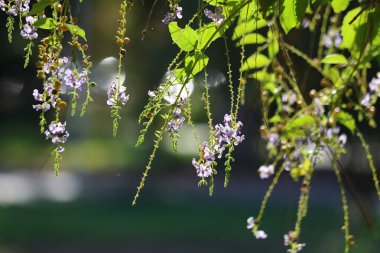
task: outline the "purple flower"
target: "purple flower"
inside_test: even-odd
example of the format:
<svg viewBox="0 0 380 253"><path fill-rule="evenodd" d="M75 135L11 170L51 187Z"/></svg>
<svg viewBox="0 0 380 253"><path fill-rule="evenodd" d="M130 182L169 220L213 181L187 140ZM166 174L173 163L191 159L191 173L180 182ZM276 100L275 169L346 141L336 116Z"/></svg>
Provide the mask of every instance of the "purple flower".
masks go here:
<svg viewBox="0 0 380 253"><path fill-rule="evenodd" d="M366 107L370 107L371 105L371 97L369 93L367 93L361 100L360 102L362 106Z"/></svg>
<svg viewBox="0 0 380 253"><path fill-rule="evenodd" d="M302 22L302 27L305 29L309 27L311 23L311 21L306 17L305 16Z"/></svg>
<svg viewBox="0 0 380 253"><path fill-rule="evenodd" d="M33 25L33 23L37 20L31 16L27 16L25 20L26 20L26 22L23 26L23 31L22 29L20 33L21 35L24 39L30 39L28 40L36 39L38 36L37 32L36 34L36 29Z"/></svg>
<svg viewBox="0 0 380 253"><path fill-rule="evenodd" d="M182 111L180 108L182 106L186 103L186 99L180 99L180 100L177 104L177 106L173 114L173 116L172 120L168 123L166 131L167 132L171 134L178 133L179 130L182 126L185 119L184 117L180 116Z"/></svg>
<svg viewBox="0 0 380 253"><path fill-rule="evenodd" d="M49 126L49 129L44 132L46 139L51 139L53 144L56 144L61 143L61 144L65 143L68 137L69 137L69 133L65 130L66 125L66 121L63 125L61 122L55 123L52 122ZM61 148L60 150L63 152L63 151Z"/></svg>
<svg viewBox="0 0 380 253"><path fill-rule="evenodd" d="M340 34L339 30L337 30L329 29L326 35L325 33L322 38L324 46L327 48L331 48L333 47L338 48L342 42L342 38Z"/></svg>
<svg viewBox="0 0 380 253"><path fill-rule="evenodd" d="M34 89L33 92L33 96L35 100L39 102L43 102L43 95L39 93L37 89Z"/></svg>
<svg viewBox="0 0 380 253"><path fill-rule="evenodd" d="M66 69L64 73L65 74L64 78L65 82L66 85L77 89L81 89L82 85L83 85L86 83L88 74L86 70L84 70L80 73L79 74L75 71L69 70L71 69Z"/></svg>
<svg viewBox="0 0 380 253"><path fill-rule="evenodd" d="M229 144L234 143L232 144L236 146L239 145L244 139L244 135L240 135L240 130L243 124L240 121L235 124L237 125L231 126L232 120L232 119L231 115L226 114L224 117L224 125L220 124L216 124L215 129L216 131L214 135L217 140L218 140L219 144L226 143L224 144Z"/></svg>
<svg viewBox="0 0 380 253"><path fill-rule="evenodd" d="M119 88L116 83L117 82L113 82L110 89L107 92L108 96L107 105L108 105L112 108L114 108L118 106L120 104L123 106L127 103L129 99L129 95L126 95L126 87L122 86L122 84Z"/></svg>
<svg viewBox="0 0 380 253"><path fill-rule="evenodd" d="M4 0L0 0L0 9L3 11L5 11L5 1Z"/></svg>
<svg viewBox="0 0 380 253"><path fill-rule="evenodd" d="M369 84L369 88L371 92L376 94L378 94L376 95L380 97L380 72L378 72L376 77L373 78Z"/></svg>
<svg viewBox="0 0 380 253"><path fill-rule="evenodd" d="M223 10L222 6L218 6L217 8L216 6L215 14L210 10L206 8L204 11L206 17L213 20L213 22L219 25L222 23L225 17L222 13L223 11Z"/></svg>
<svg viewBox="0 0 380 253"><path fill-rule="evenodd" d="M50 105L49 103L45 102L44 103L31 106L37 111L40 111L45 112L49 110L51 106Z"/></svg>
<svg viewBox="0 0 380 253"><path fill-rule="evenodd" d="M161 21L165 24L168 24L173 21L177 19L182 19L182 7L181 7L177 5L174 9L175 10L170 11L165 15L163 20Z"/></svg>
<svg viewBox="0 0 380 253"><path fill-rule="evenodd" d="M65 148L64 149L61 145L57 150L58 153L61 154L64 152Z"/></svg>
<svg viewBox="0 0 380 253"><path fill-rule="evenodd" d="M198 177L203 177L201 178L208 177L212 174L212 164L211 162L199 163L193 158L192 163L196 170Z"/></svg>

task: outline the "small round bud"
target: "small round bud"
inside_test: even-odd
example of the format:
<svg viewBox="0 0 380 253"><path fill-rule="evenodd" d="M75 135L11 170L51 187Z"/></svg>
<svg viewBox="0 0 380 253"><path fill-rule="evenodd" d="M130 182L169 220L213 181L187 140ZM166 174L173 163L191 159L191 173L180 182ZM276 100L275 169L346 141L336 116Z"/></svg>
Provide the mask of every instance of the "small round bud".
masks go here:
<svg viewBox="0 0 380 253"><path fill-rule="evenodd" d="M260 134L263 139L266 139L268 137L268 133L267 129L265 125L262 125L260 128Z"/></svg>
<svg viewBox="0 0 380 253"><path fill-rule="evenodd" d="M120 48L120 53L124 58L126 55L126 50L122 48L121 50Z"/></svg>
<svg viewBox="0 0 380 253"><path fill-rule="evenodd" d="M261 100L265 102L266 101L268 100L269 96L269 92L267 90L263 90L261 94Z"/></svg>
<svg viewBox="0 0 380 253"><path fill-rule="evenodd" d="M320 82L321 86L325 87L329 87L333 85L333 84L330 80L326 78L322 78L322 80Z"/></svg>
<svg viewBox="0 0 380 253"><path fill-rule="evenodd" d="M66 108L67 107L67 103L64 101L62 100L58 102L58 107L62 109Z"/></svg>
<svg viewBox="0 0 380 253"><path fill-rule="evenodd" d="M61 82L57 81L56 81L53 86L53 87L55 90L59 90L61 86Z"/></svg>
<svg viewBox="0 0 380 253"><path fill-rule="evenodd" d="M123 41L124 46L125 45L128 45L130 41L131 40L127 37L125 37Z"/></svg>
<svg viewBox="0 0 380 253"><path fill-rule="evenodd" d="M374 116L376 112L376 108L373 106L372 106L368 108L368 113L372 116Z"/></svg>
<svg viewBox="0 0 380 253"><path fill-rule="evenodd" d="M95 82L91 82L90 85L92 87L96 87L97 85Z"/></svg>
<svg viewBox="0 0 380 253"><path fill-rule="evenodd" d="M82 48L84 51L88 50L88 44L84 44L83 46L82 44Z"/></svg>
<svg viewBox="0 0 380 253"><path fill-rule="evenodd" d="M45 77L45 75L44 71L40 70L38 71L37 72L37 78L42 79L46 78Z"/></svg>
<svg viewBox="0 0 380 253"><path fill-rule="evenodd" d="M310 90L309 94L311 98L316 98L317 96L317 91L315 89L311 89L313 90Z"/></svg>
<svg viewBox="0 0 380 253"><path fill-rule="evenodd" d="M353 90L352 89L348 89L345 93L345 96L348 98L352 96L353 94Z"/></svg>
<svg viewBox="0 0 380 253"><path fill-rule="evenodd" d="M67 25L64 24L60 26L60 30L64 32L67 31L69 30L67 29L69 29Z"/></svg>
<svg viewBox="0 0 380 253"><path fill-rule="evenodd" d="M57 8L57 12L60 13L62 13L63 8L61 4L58 4Z"/></svg>

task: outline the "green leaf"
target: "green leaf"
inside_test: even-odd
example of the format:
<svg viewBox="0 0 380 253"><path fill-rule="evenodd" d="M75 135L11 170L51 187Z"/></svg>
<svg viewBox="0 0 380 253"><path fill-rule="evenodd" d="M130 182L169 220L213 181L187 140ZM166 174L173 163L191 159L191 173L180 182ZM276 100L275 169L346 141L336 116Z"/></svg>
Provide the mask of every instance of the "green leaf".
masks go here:
<svg viewBox="0 0 380 253"><path fill-rule="evenodd" d="M47 6L49 6L54 3L60 1L58 0L41 0L41 1L34 4L33 4L32 8L28 14L29 16L34 15L36 15L43 12Z"/></svg>
<svg viewBox="0 0 380 253"><path fill-rule="evenodd" d="M266 82L275 81L275 74L271 73L268 73L268 72L264 70L260 70L260 71L255 72L249 75L250 78L253 78L257 80L262 82Z"/></svg>
<svg viewBox="0 0 380 253"><path fill-rule="evenodd" d="M278 115L275 115L269 119L269 122L272 123L277 123L282 122L282 118Z"/></svg>
<svg viewBox="0 0 380 253"><path fill-rule="evenodd" d="M310 126L315 124L315 121L313 117L309 115L304 115L304 116L293 118L292 119L288 121L288 123L285 128L285 131L288 132L293 131L294 129L306 127Z"/></svg>
<svg viewBox="0 0 380 253"><path fill-rule="evenodd" d="M37 28L50 30L55 28L55 24L52 18L41 18L37 20L37 21L33 23L33 26L37 27Z"/></svg>
<svg viewBox="0 0 380 253"><path fill-rule="evenodd" d="M235 45L239 46L243 44L245 45L250 44L261 44L266 42L267 40L263 35L256 33L250 33L252 34L247 34L247 35L242 37L238 43Z"/></svg>
<svg viewBox="0 0 380 253"><path fill-rule="evenodd" d="M356 129L356 125L354 117L351 114L341 110L336 114L336 118L337 122L338 122L349 129L353 135L354 132L355 134Z"/></svg>
<svg viewBox="0 0 380 253"><path fill-rule="evenodd" d="M268 55L270 59L274 59L278 53L279 51L279 44L277 39L276 36L274 36L273 32L269 29L267 34L269 42L268 49Z"/></svg>
<svg viewBox="0 0 380 253"><path fill-rule="evenodd" d="M321 63L330 64L347 64L348 62L348 61L344 55L338 54L328 54L330 55L326 55L321 61Z"/></svg>
<svg viewBox="0 0 380 253"><path fill-rule="evenodd" d="M335 13L339 13L347 9L347 8L349 4L350 0L332 0L331 3L331 5Z"/></svg>
<svg viewBox="0 0 380 253"><path fill-rule="evenodd" d="M205 66L207 66L209 59L206 55L198 53L194 54L196 55L188 55L185 59L185 70L188 75L194 75L201 71Z"/></svg>
<svg viewBox="0 0 380 253"><path fill-rule="evenodd" d="M278 85L276 83L272 82L268 82L264 84L263 89L268 91L272 93L273 94L277 94L279 90L278 87Z"/></svg>
<svg viewBox="0 0 380 253"><path fill-rule="evenodd" d="M86 41L87 41L85 31L83 29L76 25L70 24L66 24L69 29L69 31L73 34L77 35L81 37Z"/></svg>
<svg viewBox="0 0 380 253"><path fill-rule="evenodd" d="M280 17L280 21L285 33L287 33L292 29L301 23L302 20L306 12L306 10L308 6L309 0L284 0L282 4L282 11Z"/></svg>
<svg viewBox="0 0 380 253"><path fill-rule="evenodd" d="M246 70L261 68L270 64L271 61L265 55L259 54L254 53L254 54L247 58L242 67L242 71L248 71Z"/></svg>
<svg viewBox="0 0 380 253"><path fill-rule="evenodd" d="M233 33L232 40L235 40L242 37L242 35L247 34L251 32L255 31L259 29L267 26L267 21L262 19L256 21L253 19L250 20L244 23L242 23L236 26Z"/></svg>
<svg viewBox="0 0 380 253"><path fill-rule="evenodd" d="M198 34L198 40L197 49L202 50L206 48L210 45L207 45L208 41L210 43L219 38L221 35L221 31L217 32L217 28L215 24L214 23L210 23L206 25L197 30Z"/></svg>
<svg viewBox="0 0 380 253"><path fill-rule="evenodd" d="M178 47L187 52L189 52L195 49L196 43L198 39L197 33L191 28L187 26L183 29L179 28L177 22L171 22L169 25L169 30L171 34L171 37L174 43L178 45Z"/></svg>

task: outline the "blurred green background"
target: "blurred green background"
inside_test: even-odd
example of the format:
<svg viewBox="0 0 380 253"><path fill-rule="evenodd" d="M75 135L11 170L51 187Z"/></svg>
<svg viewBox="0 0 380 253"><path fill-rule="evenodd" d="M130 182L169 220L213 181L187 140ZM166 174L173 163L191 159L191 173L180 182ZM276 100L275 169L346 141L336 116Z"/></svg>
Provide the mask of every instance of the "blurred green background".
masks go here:
<svg viewBox="0 0 380 253"><path fill-rule="evenodd" d="M127 59L125 63L125 79L130 99L123 112L118 138L112 138L112 125L109 109L106 104L106 91L117 72L116 60L117 50L114 41L120 1L106 1L94 0L85 2L81 8L75 4L74 15L79 17L79 25L86 28L94 69L91 77L98 84L93 93L95 101L84 118L65 116L71 137L67 143L59 178L55 177L49 157L52 148L39 133L38 115L32 108L33 101L32 90L41 89L33 64L23 70L23 50L25 43L15 32L13 44L7 43L4 14L0 18L0 120L0 253L49 252L63 253L80 252L190 252L286 252L282 236L294 227L300 185L286 176L282 178L270 201L261 226L269 235L268 239L257 241L245 227L247 217L257 214L260 202L270 182L258 180L257 169L265 160L265 146L257 132L261 123L255 83L248 81L246 103L241 112L246 140L237 150L229 188L223 188L222 166L217 179L214 197L208 197L208 189L196 187L198 180L190 160L197 155L197 146L193 145L191 128L183 127L178 153L171 152L171 142L166 138L158 154L137 206L132 207L131 202L152 148L152 134L148 135L142 147L134 148L139 132L137 118L148 98L147 91L158 87L169 63L176 53L176 48L171 42L167 27L161 21L168 8L158 2L143 42L140 37L147 20L152 1L136 2L133 12L128 13L128 32L131 42L127 47ZM308 244L303 252L343 252L344 240L340 229L343 223L339 189L335 177L326 162L319 167L312 184L309 213L303 224L302 242ZM342 162L366 212L371 219L372 229L367 226L356 204L349 193L351 226L356 242L352 252L369 253L380 253L380 202L377 200L366 160L357 140L350 138L348 152ZM217 123L228 110L228 88L225 83L226 66L223 43L218 41L209 49L210 61L209 66L213 111ZM194 121L202 139L207 139L206 119L200 96L204 90L199 77L192 94ZM380 166L379 145L379 131L367 129L366 133L374 155L376 164ZM308 35L294 32L289 37L291 43L302 49L307 49ZM197 1L184 1L184 20L189 18ZM233 64L236 78L240 53L231 42ZM303 62L295 61L297 73L303 73ZM248 48L248 53L252 53L255 48ZM319 83L309 83L313 87Z"/></svg>

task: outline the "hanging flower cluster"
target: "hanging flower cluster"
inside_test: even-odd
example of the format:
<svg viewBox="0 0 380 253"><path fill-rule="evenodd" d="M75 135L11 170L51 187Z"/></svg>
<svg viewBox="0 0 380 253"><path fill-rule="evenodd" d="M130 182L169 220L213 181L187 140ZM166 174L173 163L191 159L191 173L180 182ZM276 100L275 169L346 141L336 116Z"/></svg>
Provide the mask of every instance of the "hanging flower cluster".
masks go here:
<svg viewBox="0 0 380 253"><path fill-rule="evenodd" d="M185 119L181 114L182 112L181 107L185 105L188 99L180 97L179 101L176 106L171 120L170 121L167 125L166 132L172 135L178 134L178 132L181 128Z"/></svg>
<svg viewBox="0 0 380 253"><path fill-rule="evenodd" d="M11 0L6 4L4 0L0 0L0 9L4 11L9 15L18 16L18 14L26 14L29 12L30 8L30 0Z"/></svg>
<svg viewBox="0 0 380 253"><path fill-rule="evenodd" d="M169 24L171 22L176 20L177 19L182 19L182 7L176 4L172 9L172 10L167 13L162 21L165 24Z"/></svg>
<svg viewBox="0 0 380 253"><path fill-rule="evenodd" d="M200 158L198 161L193 157L192 163L197 172L198 177L204 178L209 177L212 173L213 167L216 165L215 158L216 155L219 159L223 156L223 152L227 149L237 146L244 140L244 135L241 135L242 122L238 121L237 123L234 122L232 116L227 113L224 117L224 124L218 124L215 126L215 130L210 143L204 142L200 150Z"/></svg>
<svg viewBox="0 0 380 253"><path fill-rule="evenodd" d="M217 6L214 14L211 10L210 10L206 8L204 10L205 16L210 19L215 23L218 25L219 25L224 21L225 17L222 13L223 13L223 7L221 6Z"/></svg>
<svg viewBox="0 0 380 253"><path fill-rule="evenodd" d="M247 229L251 230L256 238L257 239L265 239L267 238L267 234L262 230L258 230L258 226L256 225L254 217L249 217L247 220Z"/></svg>
<svg viewBox="0 0 380 253"><path fill-rule="evenodd" d="M37 39L38 37L38 35L36 31L37 30L33 25L33 24L37 19L37 17L27 16L25 19L26 23L23 26L23 30L21 30L21 36L25 39L30 39L28 40Z"/></svg>
<svg viewBox="0 0 380 253"><path fill-rule="evenodd" d="M109 105L111 109L117 108L121 106L123 106L127 103L129 99L129 95L126 94L126 87L124 86L118 86L116 82L113 82L110 88L107 92L108 96L107 103L107 105Z"/></svg>
<svg viewBox="0 0 380 253"><path fill-rule="evenodd" d="M287 251L290 252L298 252L302 250L306 245L305 243L298 243L297 240L297 236L296 236L294 231L289 231L288 233L284 235L284 246L287 246L291 248Z"/></svg>

